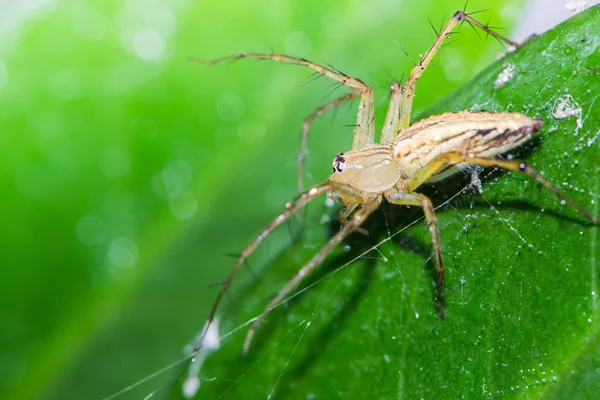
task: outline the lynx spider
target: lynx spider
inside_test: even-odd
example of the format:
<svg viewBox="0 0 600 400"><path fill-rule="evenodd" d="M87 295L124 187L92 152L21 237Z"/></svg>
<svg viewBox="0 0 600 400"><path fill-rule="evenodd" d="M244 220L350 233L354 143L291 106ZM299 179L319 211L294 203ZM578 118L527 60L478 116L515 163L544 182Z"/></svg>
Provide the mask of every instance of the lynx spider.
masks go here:
<svg viewBox="0 0 600 400"><path fill-rule="evenodd" d="M323 193L347 206L340 212L341 228L296 274L277 294L253 321L245 340L242 352L247 353L258 326L271 309L275 307L308 275L321 263L331 250L362 225L379 206L384 198L392 204L422 207L428 223L435 255L436 275L436 299L440 315L443 319L442 290L444 286L444 268L437 221L431 199L414 191L424 183L438 181L470 165L499 168L527 174L594 223L600 221L578 205L523 161L493 158L524 143L540 130L543 122L518 113L461 111L436 115L410 125L410 118L415 84L445 40L460 21L465 21L516 48L521 46L480 23L463 11L457 11L441 31L433 44L411 71L405 85L394 82L379 145L375 143L373 90L359 79L303 59L279 54L247 53L228 56L211 61L193 60L211 65L225 61L246 58L270 59L278 62L302 65L351 88L352 92L323 105L303 121L299 157L299 188L301 193L297 199L286 204L285 210L260 232L241 253L236 264L224 282L210 313L208 320L195 348L197 352L209 327L214 320L217 309L236 272L264 239L298 210ZM333 162L333 173L326 181L302 192L303 164L307 133L312 122L327 111L356 98L360 99L352 149L336 156Z"/></svg>

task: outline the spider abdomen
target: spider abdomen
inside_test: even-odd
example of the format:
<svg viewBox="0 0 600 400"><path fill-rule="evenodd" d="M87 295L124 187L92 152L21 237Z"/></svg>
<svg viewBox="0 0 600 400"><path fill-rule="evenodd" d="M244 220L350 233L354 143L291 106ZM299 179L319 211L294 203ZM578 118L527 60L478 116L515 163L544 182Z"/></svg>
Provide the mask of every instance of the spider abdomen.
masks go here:
<svg viewBox="0 0 600 400"><path fill-rule="evenodd" d="M465 112L447 113L431 117L417 122L408 128L399 133L393 145L393 152L399 166L408 179L430 162L441 155L452 152L460 152L471 157L493 157L504 153L518 146L526 141L541 128L542 121L517 113ZM428 181L435 181L443 178L461 169L466 164L459 164L449 167L445 166L429 178Z"/></svg>

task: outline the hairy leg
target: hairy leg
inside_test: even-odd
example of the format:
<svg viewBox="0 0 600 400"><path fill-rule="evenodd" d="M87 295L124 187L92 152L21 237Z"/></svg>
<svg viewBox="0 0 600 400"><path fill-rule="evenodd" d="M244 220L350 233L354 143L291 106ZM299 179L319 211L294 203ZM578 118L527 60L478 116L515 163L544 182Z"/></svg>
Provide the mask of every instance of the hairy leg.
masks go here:
<svg viewBox="0 0 600 400"><path fill-rule="evenodd" d="M411 71L408 79L406 83L402 88L402 93L399 106L398 123L399 130L406 129L410 124L411 113L416 81L420 78L424 71L429 65L433 57L442 46L445 39L449 36L456 25L463 21L465 21L477 27L514 47L519 47L518 44L493 31L471 17L466 13L462 11L457 11L438 35L432 46L414 67Z"/></svg>
<svg viewBox="0 0 600 400"><path fill-rule="evenodd" d="M363 201L362 195L354 189L346 185L334 182L327 182L314 186L303 193L299 195L297 199L286 204L285 210L281 213L269 224L247 245L238 258L237 263L223 282L221 289L211 309L206 325L198 339L194 348L194 352L199 350L206 334L208 330L215 318L218 307L237 272L262 241L267 237L278 227L292 216L297 211L320 195L327 192L333 191L339 193L355 202L359 202Z"/></svg>
<svg viewBox="0 0 600 400"><path fill-rule="evenodd" d="M412 192L438 171L445 166L463 163L488 167L498 167L509 171L518 172L522 172L530 176L572 207L586 218L596 223L600 222L600 218L595 217L568 197L525 162L517 160L505 160L493 158L479 157L472 157L462 152L451 152L439 156L426 165L407 181L407 190Z"/></svg>
<svg viewBox="0 0 600 400"><path fill-rule="evenodd" d="M279 305L285 298L302 280L319 266L327 255L342 241L359 227L368 217L371 213L377 209L381 201L381 197L369 200L363 204L361 208L354 213L349 221L342 226L341 230L334 235L309 262L304 265L296 274L278 293L254 321L246 337L243 348L243 353L247 353L251 344L254 335L259 325L264 318L271 310Z"/></svg>
<svg viewBox="0 0 600 400"><path fill-rule="evenodd" d="M429 230L431 234L435 255L436 272L437 276L436 281L436 297L438 308L441 318L446 318L443 311L442 294L444 283L444 276L445 270L442 255L439 231L437 220L432 202L427 196L418 193L395 192L391 193L386 193L385 198L391 203L398 205L409 205L422 207L427 221L429 225Z"/></svg>
<svg viewBox="0 0 600 400"><path fill-rule="evenodd" d="M356 90L360 93L360 100L359 109L354 134L353 149L357 149L365 145L374 143L374 103L373 90L367 85L357 78L351 77L332 68L328 68L301 58L292 57L280 54L258 53L243 53L228 56L209 61L206 61L195 58L190 58L191 61L199 62L211 65L229 60L235 60L245 58L269 59L277 62L293 64L304 66L311 69L336 81L343 85L350 87Z"/></svg>
<svg viewBox="0 0 600 400"><path fill-rule="evenodd" d="M399 116L402 96L402 87L400 83L394 82L392 86L392 91L380 140L380 144L387 145L391 144L401 128Z"/></svg>

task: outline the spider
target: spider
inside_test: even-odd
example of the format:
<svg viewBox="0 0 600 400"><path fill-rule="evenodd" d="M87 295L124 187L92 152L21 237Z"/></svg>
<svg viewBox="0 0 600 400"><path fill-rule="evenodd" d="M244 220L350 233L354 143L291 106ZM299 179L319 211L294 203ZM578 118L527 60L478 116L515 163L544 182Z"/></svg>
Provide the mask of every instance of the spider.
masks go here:
<svg viewBox="0 0 600 400"><path fill-rule="evenodd" d="M422 207L427 222L435 254L436 294L437 307L441 317L445 318L442 305L442 291L444 287L444 266L438 225L432 202L428 197L415 191L425 182L435 182L447 177L470 165L501 168L510 171L526 173L595 224L600 221L573 201L523 161L494 158L527 141L540 130L544 122L518 113L502 112L478 112L468 111L445 113L410 124L411 111L416 82L457 24L464 20L516 48L521 46L480 23L463 11L457 11L437 36L433 44L411 71L405 84L394 83L379 144L375 143L373 90L359 79L352 77L332 68L327 68L304 59L278 54L248 53L228 56L211 61L193 60L211 65L227 60L246 58L268 59L283 63L302 65L351 88L352 92L321 106L303 122L299 157L299 188L301 193L297 199L287 203L285 209L252 240L240 255L236 264L224 282L212 308L208 320L195 348L195 352L201 348L203 339L215 317L216 311L236 272L264 239L298 210L322 194L345 205L340 214L341 228L288 282L253 321L243 345L243 354L247 353L259 324L271 309L275 307L311 273L319 266L332 249L360 227L385 199L392 204ZM307 134L312 121L326 111L356 98L360 99L352 149L336 155L333 161L333 172L326 181L302 192L303 161Z"/></svg>

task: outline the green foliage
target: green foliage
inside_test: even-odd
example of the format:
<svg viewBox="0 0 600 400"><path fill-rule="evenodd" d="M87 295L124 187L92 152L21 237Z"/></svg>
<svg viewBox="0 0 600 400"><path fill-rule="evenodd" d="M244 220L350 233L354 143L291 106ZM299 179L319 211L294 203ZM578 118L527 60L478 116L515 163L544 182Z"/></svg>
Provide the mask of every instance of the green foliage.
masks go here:
<svg viewBox="0 0 600 400"><path fill-rule="evenodd" d="M294 92L309 76L302 68L253 62L207 67L185 61L190 56L209 58L240 51L282 51L328 63L365 80L377 90L382 116L389 79L382 70L407 71L410 64L392 42L396 38L414 58L434 40L426 20L439 21L464 5L439 1L423 2L410 9L392 2L304 2L300 5L265 0L249 2L174 2L169 4L105 1L96 6L68 1L48 6L0 39L0 189L3 193L0 298L2 304L0 398L95 398L107 396L179 358L183 347L201 327L217 291L211 285L224 277L234 263L224 255L238 252L295 192L295 155L301 119L332 96L322 97L332 89L323 79ZM350 251L332 254L311 288L268 318L248 359L239 356L244 329L232 335L202 369L203 390L240 397L265 396L277 383L277 395L335 397L342 393L386 397L401 392L424 396L465 394L514 390L517 396L553 395L559 399L578 385L582 390L596 390L597 296L591 294L596 284L597 230L524 177L485 173L483 196L466 191L439 210L443 244L448 266L447 321L438 321L432 303L429 238L419 210L393 208L372 218L369 238L358 235L349 240ZM598 36L593 30L579 31L571 25L545 35L491 68L435 111L473 107L528 111L547 120L541 139L525 150L527 159L584 206L598 194L597 135L598 125ZM292 226L301 239L291 246L285 228L259 250L251 262L260 283L243 290L244 272L231 292L234 306L222 322L223 333L252 317L336 227L320 219L335 214L318 203L311 207L304 226ZM500 47L491 41L488 47L465 26L458 42L443 50L418 86L415 111L421 113L491 61ZM310 141L309 168L312 184L327 176L332 155L349 147L348 126L356 114L351 108L316 123ZM167 377L178 372L176 368L126 393L122 398L142 398L157 389L180 391ZM581 127L574 136L578 116L558 120L550 117L566 90L581 107ZM468 181L449 183L430 189L438 205L459 192ZM492 83L510 58L517 68L513 80L495 91ZM583 21L571 22L581 29L598 24L598 8ZM393 234L393 238L354 262L350 260ZM496 8L488 2L471 2L469 9ZM494 25L508 26L508 19L494 19ZM347 263L328 279L319 279Z"/></svg>

